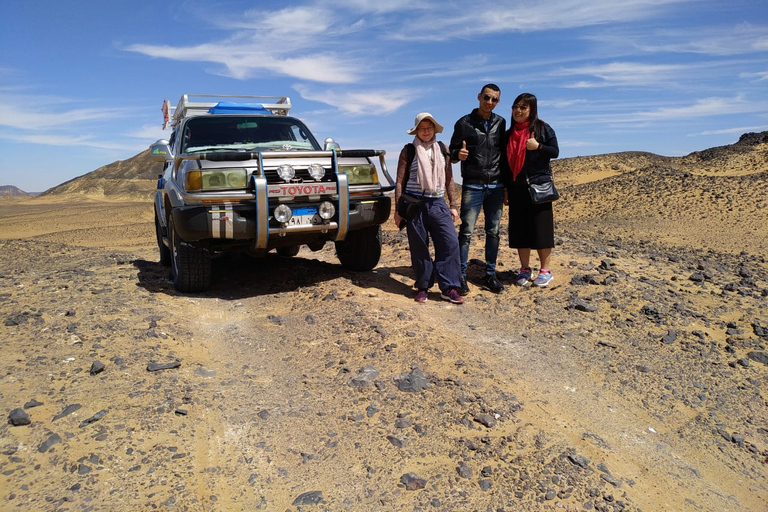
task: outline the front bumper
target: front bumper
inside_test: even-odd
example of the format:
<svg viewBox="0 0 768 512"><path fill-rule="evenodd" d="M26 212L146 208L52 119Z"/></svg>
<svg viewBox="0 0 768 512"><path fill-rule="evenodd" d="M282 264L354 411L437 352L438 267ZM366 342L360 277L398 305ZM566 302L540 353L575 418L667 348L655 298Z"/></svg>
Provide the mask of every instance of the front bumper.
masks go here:
<svg viewBox="0 0 768 512"><path fill-rule="evenodd" d="M349 231L382 224L389 218L391 211L391 199L388 195L361 199L350 199L347 219L338 219L339 214L326 225L298 226L282 227L270 217L268 223L257 222L257 209L254 202L229 203L174 207L171 212L175 229L181 239L188 242L207 241L214 245L218 243L223 245L241 242L251 242L255 248L267 249L281 246L311 243L320 240L337 240L339 224L347 223ZM268 225L268 236L259 236L258 225ZM258 247L266 242L266 247Z"/></svg>

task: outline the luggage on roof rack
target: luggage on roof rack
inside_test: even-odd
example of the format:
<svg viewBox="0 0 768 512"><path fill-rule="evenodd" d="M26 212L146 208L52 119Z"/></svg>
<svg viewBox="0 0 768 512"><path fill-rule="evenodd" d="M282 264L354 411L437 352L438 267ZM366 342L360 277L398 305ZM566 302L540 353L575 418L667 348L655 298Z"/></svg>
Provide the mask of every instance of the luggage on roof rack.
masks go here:
<svg viewBox="0 0 768 512"><path fill-rule="evenodd" d="M180 99L172 114L172 126L174 127L183 119L191 115L220 114L241 114L245 113L262 114L287 115L291 107L290 97L276 96L227 95L183 94Z"/></svg>

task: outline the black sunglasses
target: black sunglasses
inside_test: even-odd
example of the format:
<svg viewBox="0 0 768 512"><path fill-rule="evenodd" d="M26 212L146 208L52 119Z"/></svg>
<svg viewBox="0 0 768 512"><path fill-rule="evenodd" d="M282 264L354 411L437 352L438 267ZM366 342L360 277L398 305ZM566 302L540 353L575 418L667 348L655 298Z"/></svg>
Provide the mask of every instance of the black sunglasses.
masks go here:
<svg viewBox="0 0 768 512"><path fill-rule="evenodd" d="M499 97L494 97L488 94L483 94L483 99L486 101L492 101L492 103L498 103L499 101Z"/></svg>

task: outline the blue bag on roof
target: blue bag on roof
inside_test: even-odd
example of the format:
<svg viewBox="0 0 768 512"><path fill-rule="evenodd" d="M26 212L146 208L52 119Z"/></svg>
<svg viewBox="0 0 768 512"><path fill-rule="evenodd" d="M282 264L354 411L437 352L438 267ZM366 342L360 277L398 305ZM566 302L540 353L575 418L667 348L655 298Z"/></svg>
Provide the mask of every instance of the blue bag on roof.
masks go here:
<svg viewBox="0 0 768 512"><path fill-rule="evenodd" d="M220 102L208 110L209 113L214 114L272 114L272 112L261 104L241 103Z"/></svg>

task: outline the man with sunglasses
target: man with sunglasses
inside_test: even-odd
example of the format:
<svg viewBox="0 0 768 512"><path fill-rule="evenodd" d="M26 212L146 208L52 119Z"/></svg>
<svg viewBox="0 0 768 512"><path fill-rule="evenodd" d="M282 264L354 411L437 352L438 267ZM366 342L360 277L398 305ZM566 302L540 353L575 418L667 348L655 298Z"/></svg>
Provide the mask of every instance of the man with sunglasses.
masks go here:
<svg viewBox="0 0 768 512"><path fill-rule="evenodd" d="M469 247L477 219L482 208L485 219L485 274L481 281L482 288L498 294L505 288L496 276L496 262L499 250L499 227L503 208L504 190L500 169L502 141L506 126L506 119L492 112L500 100L500 90L497 85L490 83L484 86L478 95L479 107L456 121L450 144L450 155L453 163L461 162L462 190L462 198L460 215L459 242L461 272L462 276L460 294L465 296L469 291L466 279L467 274Z"/></svg>

